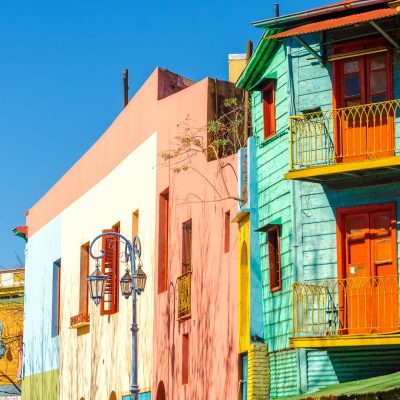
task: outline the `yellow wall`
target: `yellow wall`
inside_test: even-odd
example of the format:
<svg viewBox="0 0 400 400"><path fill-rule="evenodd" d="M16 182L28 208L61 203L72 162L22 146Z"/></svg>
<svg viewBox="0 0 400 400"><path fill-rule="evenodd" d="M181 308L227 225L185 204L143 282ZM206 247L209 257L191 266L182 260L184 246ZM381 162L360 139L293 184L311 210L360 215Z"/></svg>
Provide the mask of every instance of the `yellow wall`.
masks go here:
<svg viewBox="0 0 400 400"><path fill-rule="evenodd" d="M244 54L244 58L240 59L228 59L229 77L229 81L235 83L246 66L247 62L247 60Z"/></svg>
<svg viewBox="0 0 400 400"><path fill-rule="evenodd" d="M239 224L238 244L239 252L238 251L239 259L239 337L239 353L247 352L250 344L250 223L249 216L246 216Z"/></svg>

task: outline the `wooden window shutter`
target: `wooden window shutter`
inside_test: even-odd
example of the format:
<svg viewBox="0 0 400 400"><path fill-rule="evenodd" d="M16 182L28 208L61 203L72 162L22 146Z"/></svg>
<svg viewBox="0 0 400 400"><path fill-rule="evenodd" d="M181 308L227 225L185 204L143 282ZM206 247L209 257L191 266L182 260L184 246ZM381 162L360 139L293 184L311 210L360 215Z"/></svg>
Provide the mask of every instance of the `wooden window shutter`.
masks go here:
<svg viewBox="0 0 400 400"><path fill-rule="evenodd" d="M281 289L281 270L280 255L279 232L279 226L272 227L268 231L268 257L269 265L270 287L270 291L276 291Z"/></svg>
<svg viewBox="0 0 400 400"><path fill-rule="evenodd" d="M183 224L182 228L182 274L184 274L191 271L192 241L192 220L189 220Z"/></svg>
<svg viewBox="0 0 400 400"><path fill-rule="evenodd" d="M101 315L110 315L118 311L118 294L119 272L119 239L113 235L107 236L108 235L102 237L102 248L106 254L102 259L102 272L107 276L104 299L101 302ZM110 229L103 230L103 233L112 232L119 232L119 228L118 227Z"/></svg>

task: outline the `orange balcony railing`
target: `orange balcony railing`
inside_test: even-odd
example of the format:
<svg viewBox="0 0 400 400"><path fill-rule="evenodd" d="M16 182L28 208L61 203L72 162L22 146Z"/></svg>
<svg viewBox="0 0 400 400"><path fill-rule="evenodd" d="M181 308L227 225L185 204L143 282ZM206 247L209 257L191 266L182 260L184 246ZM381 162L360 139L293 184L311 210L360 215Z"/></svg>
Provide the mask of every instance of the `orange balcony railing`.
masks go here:
<svg viewBox="0 0 400 400"><path fill-rule="evenodd" d="M321 280L293 283L293 302L292 329L293 337L340 335L363 334L375 334L395 332L399 330L399 281L397 276L378 276L343 279Z"/></svg>
<svg viewBox="0 0 400 400"><path fill-rule="evenodd" d="M365 160L375 160L380 158L396 156L400 155L400 149L396 142L396 121L400 116L400 99L329 110L325 111L312 112L290 117L290 167L291 171L323 166L335 165L341 163Z"/></svg>
<svg viewBox="0 0 400 400"><path fill-rule="evenodd" d="M189 318L191 315L191 272L187 272L179 277L177 281L178 283L178 319L181 320Z"/></svg>

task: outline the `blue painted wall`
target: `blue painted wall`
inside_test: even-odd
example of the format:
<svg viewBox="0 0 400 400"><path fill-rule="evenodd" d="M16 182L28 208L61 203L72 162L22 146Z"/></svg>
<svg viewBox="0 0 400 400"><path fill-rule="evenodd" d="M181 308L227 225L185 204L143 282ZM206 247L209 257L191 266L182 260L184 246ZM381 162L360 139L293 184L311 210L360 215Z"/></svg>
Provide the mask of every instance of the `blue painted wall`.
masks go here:
<svg viewBox="0 0 400 400"><path fill-rule="evenodd" d="M48 371L59 369L59 337L54 335L53 322L53 288L48 278L53 276L53 263L61 258L61 221L59 217L54 219L29 239L26 248L25 285L24 350L24 377Z"/></svg>

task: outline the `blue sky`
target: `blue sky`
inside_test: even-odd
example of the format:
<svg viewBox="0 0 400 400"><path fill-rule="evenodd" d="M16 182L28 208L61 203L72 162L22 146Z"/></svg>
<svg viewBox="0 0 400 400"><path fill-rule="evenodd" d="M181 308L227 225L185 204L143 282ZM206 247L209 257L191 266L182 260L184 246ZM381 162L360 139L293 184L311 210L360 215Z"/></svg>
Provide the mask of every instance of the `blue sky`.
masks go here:
<svg viewBox="0 0 400 400"><path fill-rule="evenodd" d="M227 79L227 54L244 52L247 39L257 42L262 31L251 26L251 22L274 16L274 1L258 0L247 2L235 0L171 1L149 0L145 1L123 0L22 0L18 1L2 1L0 7L0 139L0 175L2 186L0 201L0 267L15 267L18 263L17 256L24 258L24 241L13 236L11 228L25 224L24 212L36 202L100 136L122 109L122 69L129 68L131 95L137 90L156 66L162 66L197 81L207 76ZM299 3L290 1L281 2L281 15L329 3L328 1L305 0Z"/></svg>

